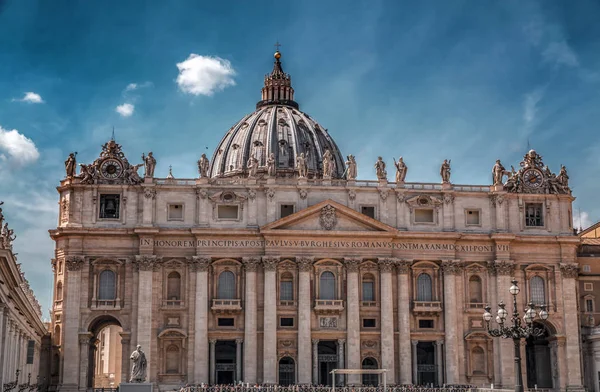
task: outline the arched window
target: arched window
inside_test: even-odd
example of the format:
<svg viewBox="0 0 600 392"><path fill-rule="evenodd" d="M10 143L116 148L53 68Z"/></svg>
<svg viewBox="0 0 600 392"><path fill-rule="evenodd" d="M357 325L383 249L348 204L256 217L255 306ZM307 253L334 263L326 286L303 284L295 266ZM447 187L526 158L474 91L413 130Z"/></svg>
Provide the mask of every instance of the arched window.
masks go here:
<svg viewBox="0 0 600 392"><path fill-rule="evenodd" d="M531 301L536 305L545 304L545 293L544 280L538 276L534 276L530 281Z"/></svg>
<svg viewBox="0 0 600 392"><path fill-rule="evenodd" d="M58 282L56 288L56 301L61 301L63 298L63 286L62 282Z"/></svg>
<svg viewBox="0 0 600 392"><path fill-rule="evenodd" d="M181 278L179 272L172 272L168 274L167 281L167 300L181 300Z"/></svg>
<svg viewBox="0 0 600 392"><path fill-rule="evenodd" d="M218 284L218 299L235 299L236 295L235 282L235 275L230 271L224 271L219 275Z"/></svg>
<svg viewBox="0 0 600 392"><path fill-rule="evenodd" d="M289 273L285 273L281 275L280 286L280 301L294 301L293 282L293 276Z"/></svg>
<svg viewBox="0 0 600 392"><path fill-rule="evenodd" d="M482 282L480 276L474 275L469 278L469 293L470 299L469 299L471 303L482 303L483 301L482 286Z"/></svg>
<svg viewBox="0 0 600 392"><path fill-rule="evenodd" d="M417 301L432 301L433 296L432 293L432 280L429 274L423 273L418 276L417 281Z"/></svg>
<svg viewBox="0 0 600 392"><path fill-rule="evenodd" d="M483 348L477 346L472 349L471 360L472 358L472 366L473 374L485 374L485 354Z"/></svg>
<svg viewBox="0 0 600 392"><path fill-rule="evenodd" d="M332 272L326 271L321 274L320 278L319 291L320 296L319 299L326 300L332 300L336 299L335 291L336 283L335 275Z"/></svg>
<svg viewBox="0 0 600 392"><path fill-rule="evenodd" d="M180 357L179 352L179 348L175 345L171 345L167 347L166 354L166 374L179 374L179 359Z"/></svg>
<svg viewBox="0 0 600 392"><path fill-rule="evenodd" d="M115 273L110 270L105 270L100 273L99 278L99 287L98 300L114 300L116 297L116 284Z"/></svg>
<svg viewBox="0 0 600 392"><path fill-rule="evenodd" d="M60 325L56 325L54 331L54 335L53 340L55 345L59 346L61 343L61 330Z"/></svg>
<svg viewBox="0 0 600 392"><path fill-rule="evenodd" d="M291 385L295 384L295 363L293 359L289 357L282 357L279 362L279 385Z"/></svg>
<svg viewBox="0 0 600 392"><path fill-rule="evenodd" d="M373 274L364 274L362 280L362 301L367 302L372 302L376 301L375 296L375 280Z"/></svg>
<svg viewBox="0 0 600 392"><path fill-rule="evenodd" d="M362 384L366 386L378 386L378 374L362 374ZM366 357L362 362L362 369L378 369L377 362L374 358Z"/></svg>

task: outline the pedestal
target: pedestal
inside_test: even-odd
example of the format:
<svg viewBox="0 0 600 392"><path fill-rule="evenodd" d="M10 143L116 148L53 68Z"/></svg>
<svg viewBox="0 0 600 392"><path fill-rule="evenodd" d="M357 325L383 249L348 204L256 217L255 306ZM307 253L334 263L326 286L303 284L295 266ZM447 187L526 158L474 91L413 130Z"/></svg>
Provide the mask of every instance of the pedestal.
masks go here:
<svg viewBox="0 0 600 392"><path fill-rule="evenodd" d="M443 184L442 182L442 190L449 190L453 189L452 184L448 182L444 182Z"/></svg>
<svg viewBox="0 0 600 392"><path fill-rule="evenodd" d="M308 182L306 177L299 177L298 180L298 184L301 185L306 185Z"/></svg>
<svg viewBox="0 0 600 392"><path fill-rule="evenodd" d="M323 179L322 184L324 186L331 186L332 184L331 180L329 179Z"/></svg>
<svg viewBox="0 0 600 392"><path fill-rule="evenodd" d="M153 388L153 384L151 383L121 383L119 386L119 391L122 392L152 392Z"/></svg>
<svg viewBox="0 0 600 392"><path fill-rule="evenodd" d="M275 184L276 182L276 178L274 177L268 177L267 180L267 184Z"/></svg>
<svg viewBox="0 0 600 392"><path fill-rule="evenodd" d="M247 178L246 183L246 184L251 185L256 185L257 183L257 179L255 178L249 178L251 177Z"/></svg>
<svg viewBox="0 0 600 392"><path fill-rule="evenodd" d="M153 178L151 177L145 177L144 179L144 183L147 184L153 184Z"/></svg>
<svg viewBox="0 0 600 392"><path fill-rule="evenodd" d="M491 190L491 191L496 192L504 191L504 186L501 184L497 184L499 185L494 185L490 186Z"/></svg>
<svg viewBox="0 0 600 392"><path fill-rule="evenodd" d="M196 180L195 182L197 185L202 184L208 184L209 182L209 178L207 177L202 177L197 179Z"/></svg>

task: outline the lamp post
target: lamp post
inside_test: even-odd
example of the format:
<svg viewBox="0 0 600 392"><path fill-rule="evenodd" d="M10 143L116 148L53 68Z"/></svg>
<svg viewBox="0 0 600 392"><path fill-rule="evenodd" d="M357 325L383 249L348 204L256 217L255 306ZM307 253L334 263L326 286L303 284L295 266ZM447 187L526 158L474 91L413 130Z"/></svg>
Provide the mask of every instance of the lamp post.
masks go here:
<svg viewBox="0 0 600 392"><path fill-rule="evenodd" d="M500 337L508 339L513 339L515 360L515 392L523 392L523 384L521 368L521 362L520 343L521 339L531 336L538 337L544 335L544 329L532 326L534 319L538 316L543 320L548 319L548 313L546 310L546 305L540 305L541 309L537 315L534 304L530 302L525 310L523 318L524 323L521 321L517 306L517 296L520 291L517 280L513 278L511 282L512 284L509 291L513 298L513 313L509 323L505 323L508 316L508 312L505 308L506 305L501 301L498 305L499 308L497 312L496 321L498 325L497 329L491 328L490 322L492 318L491 307L487 304L483 317L489 334L494 337Z"/></svg>

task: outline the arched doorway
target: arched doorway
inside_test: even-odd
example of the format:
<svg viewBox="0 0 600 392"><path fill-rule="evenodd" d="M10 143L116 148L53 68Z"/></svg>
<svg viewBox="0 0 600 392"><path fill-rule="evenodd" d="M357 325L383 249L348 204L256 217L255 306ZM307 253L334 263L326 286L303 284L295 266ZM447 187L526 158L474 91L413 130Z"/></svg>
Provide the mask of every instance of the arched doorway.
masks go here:
<svg viewBox="0 0 600 392"><path fill-rule="evenodd" d="M543 329L544 333L541 337L530 336L526 341L526 356L527 378L527 384L528 388L539 388L548 389L553 388L551 350L549 343L549 338L552 334L548 326L538 323L534 323L534 327Z"/></svg>
<svg viewBox="0 0 600 392"><path fill-rule="evenodd" d="M119 321L115 318L111 316L101 316L93 321L90 325L89 331L92 335L91 339L88 364L88 388L117 388L121 381L123 360L122 355L122 347L120 334L123 330Z"/></svg>
<svg viewBox="0 0 600 392"><path fill-rule="evenodd" d="M236 375L236 342L233 340L230 341L218 340L215 345L216 377L216 384L232 384L240 379L239 375Z"/></svg>
<svg viewBox="0 0 600 392"><path fill-rule="evenodd" d="M378 386L378 380L379 376L376 374L362 374L362 384L365 386ZM362 361L362 369L378 369L377 361L374 358L368 357Z"/></svg>
<svg viewBox="0 0 600 392"><path fill-rule="evenodd" d="M279 362L279 385L286 386L295 384L295 361L290 357L282 357Z"/></svg>

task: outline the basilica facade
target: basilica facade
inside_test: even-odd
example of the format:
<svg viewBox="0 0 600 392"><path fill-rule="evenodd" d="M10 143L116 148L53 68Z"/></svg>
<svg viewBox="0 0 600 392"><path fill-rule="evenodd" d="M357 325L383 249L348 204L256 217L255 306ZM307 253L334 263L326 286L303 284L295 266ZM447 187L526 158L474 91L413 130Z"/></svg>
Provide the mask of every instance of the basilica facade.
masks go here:
<svg viewBox="0 0 600 392"><path fill-rule="evenodd" d="M383 157L374 162L374 180L356 180L356 160L351 154L344 158L328 130L300 110L289 75L284 71L277 51L272 72L266 75L258 107L228 130L210 160L204 155L199 159L197 179L159 178L153 175L157 157L149 152L140 164L130 164L124 150L134 148L109 140L93 163L82 164L78 175L74 154L66 160L66 176L58 187L60 212L58 227L49 232L56 245L54 282L52 383L66 390L115 385L128 380L131 352L140 344L149 362L149 381L162 388L199 383L331 384L331 369L386 369L388 384L468 384L511 388L515 382L513 342L489 336L482 315L486 304L513 303L509 290L513 276L520 283L519 311L532 301L537 309L547 305L549 320L535 320L545 335L522 341L524 385L548 389L582 388L582 373L576 256L580 239L572 233L572 198L565 167L554 175L536 151L528 151L517 170L505 170L500 161L490 162L493 180L487 185L452 184L450 161L440 162L440 183L406 182L410 162L394 161L390 175ZM349 375L337 382L356 385L378 383L372 375Z"/></svg>

